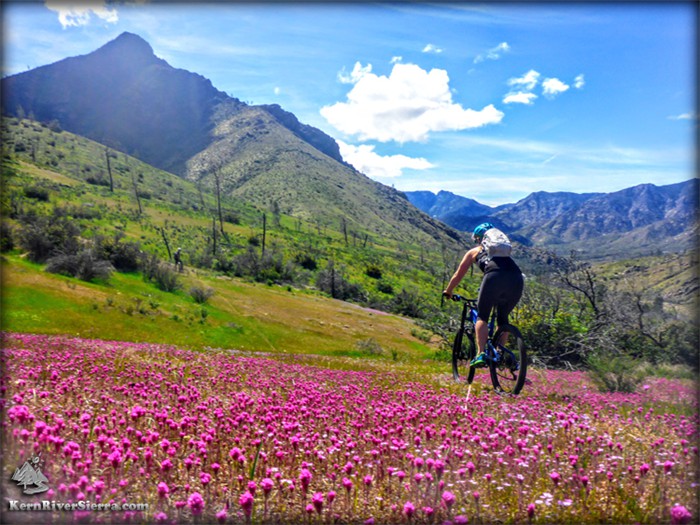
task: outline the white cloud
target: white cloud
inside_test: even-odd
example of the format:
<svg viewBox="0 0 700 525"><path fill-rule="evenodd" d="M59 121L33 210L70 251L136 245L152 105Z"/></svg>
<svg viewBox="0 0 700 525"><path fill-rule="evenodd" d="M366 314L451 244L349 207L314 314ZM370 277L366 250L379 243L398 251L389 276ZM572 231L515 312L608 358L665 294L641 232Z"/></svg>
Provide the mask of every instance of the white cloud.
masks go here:
<svg viewBox="0 0 700 525"><path fill-rule="evenodd" d="M362 77L371 73L372 68L371 63L364 67L359 63L361 62L356 62L351 73L348 75L344 69L338 73L338 78L341 83L348 84L354 84L358 82Z"/></svg>
<svg viewBox="0 0 700 525"><path fill-rule="evenodd" d="M478 63L482 62L487 59L492 60L496 60L500 58L503 53L510 51L510 45L506 42L502 42L493 48L489 49L485 54L480 54L474 59L474 63Z"/></svg>
<svg viewBox="0 0 700 525"><path fill-rule="evenodd" d="M58 13L59 21L64 28L72 26L83 26L89 24L93 15L102 20L108 23L116 23L118 20L118 13L116 9L111 9L106 6L105 2L94 1L80 2L65 2L58 0L46 0L45 5L47 8Z"/></svg>
<svg viewBox="0 0 700 525"><path fill-rule="evenodd" d="M438 47L433 44L428 44L423 48L422 52L425 53L431 53L438 54L443 52L443 49Z"/></svg>
<svg viewBox="0 0 700 525"><path fill-rule="evenodd" d="M540 73L534 70L531 70L521 77L512 78L508 80L508 85L513 86L524 89L530 91L535 88L539 81Z"/></svg>
<svg viewBox="0 0 700 525"><path fill-rule="evenodd" d="M578 89L582 89L584 87L585 83L584 76L583 74L580 74L574 78L574 88Z"/></svg>
<svg viewBox="0 0 700 525"><path fill-rule="evenodd" d="M403 155L399 155L381 156L374 151L375 146L369 145L364 145L354 146L338 140L339 149L344 160L352 165L359 171L374 179L393 178L400 177L403 173L403 169L422 170L434 167L429 161L423 158L413 158Z"/></svg>
<svg viewBox="0 0 700 525"><path fill-rule="evenodd" d="M532 105L537 96L536 94L529 92L511 92L506 95L503 100L504 104L518 103L528 105Z"/></svg>
<svg viewBox="0 0 700 525"><path fill-rule="evenodd" d="M390 63L393 64L397 63L402 62L403 58L402 56L395 56L391 59Z"/></svg>
<svg viewBox="0 0 700 525"><path fill-rule="evenodd" d="M479 110L466 109L452 101L447 71L439 69L425 70L414 64L395 64L389 77L371 74L371 65L364 68L357 62L350 77L354 82L354 86L347 95L347 102L339 102L321 109L320 114L338 130L349 135L355 135L361 140L396 141L401 143L426 140L430 132L470 129L501 122L504 114L491 104Z"/></svg>
<svg viewBox="0 0 700 525"><path fill-rule="evenodd" d="M273 91L274 91L275 96L276 95L280 95L281 91L280 87L276 86Z"/></svg>
<svg viewBox="0 0 700 525"><path fill-rule="evenodd" d="M693 112L687 112L689 113L684 113L682 114L669 116L668 119L673 120L697 120L698 116L697 113Z"/></svg>
<svg viewBox="0 0 700 525"><path fill-rule="evenodd" d="M554 78L546 78L542 83L543 93L545 97L552 98L568 90L569 86L558 79Z"/></svg>

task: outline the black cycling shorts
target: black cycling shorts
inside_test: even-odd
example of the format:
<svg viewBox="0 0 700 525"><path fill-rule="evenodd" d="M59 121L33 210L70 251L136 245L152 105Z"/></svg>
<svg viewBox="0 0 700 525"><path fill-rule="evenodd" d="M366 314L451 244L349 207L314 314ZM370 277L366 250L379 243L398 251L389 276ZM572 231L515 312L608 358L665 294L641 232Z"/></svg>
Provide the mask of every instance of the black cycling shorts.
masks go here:
<svg viewBox="0 0 700 525"><path fill-rule="evenodd" d="M508 316L517 304L522 295L524 284L523 274L519 271L492 271L485 274L480 287L477 303L478 317L487 323L492 310L496 308L496 318L498 326L508 324Z"/></svg>

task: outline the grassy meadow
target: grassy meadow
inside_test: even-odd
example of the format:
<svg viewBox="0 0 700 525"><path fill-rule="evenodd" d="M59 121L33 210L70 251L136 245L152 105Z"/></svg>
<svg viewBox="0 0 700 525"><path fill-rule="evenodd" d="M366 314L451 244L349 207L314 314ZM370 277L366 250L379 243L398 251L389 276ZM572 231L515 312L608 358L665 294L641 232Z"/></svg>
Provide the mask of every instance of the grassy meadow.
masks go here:
<svg viewBox="0 0 700 525"><path fill-rule="evenodd" d="M646 373L626 392L604 392L586 371L550 370L533 361L527 373L531 382L518 397L497 396L482 370L472 385L452 380L445 338L425 323L432 316L455 320L459 308L451 303L441 307L439 294L466 246L428 240L407 228L392 238L366 229L343 229L343 223L288 216L272 204L263 210L233 196L222 199L222 222L213 192L82 138L31 121L4 121L2 214L2 396L3 490L2 522L46 523L415 524L501 523L516 524L685 524L698 522L698 393L695 370L646 363ZM513 316L528 333L527 342L579 344L591 316L586 304L532 277L525 300ZM34 260L23 246L46 239L73 250L122 249L144 265L87 279L47 270L47 260ZM688 259L680 256L660 270L653 259L615 263L599 269L603 285L621 274L677 301L671 307L689 313ZM12 477L15 470L36 456L48 481L44 495L26 495ZM45 499L73 506L44 512L13 512L11 501L32 504ZM481 276L467 276L460 293L475 295ZM184 271L178 274L170 256L177 246L184 250ZM616 373L627 373L639 363L621 355ZM28 237L36 223L46 229Z"/></svg>

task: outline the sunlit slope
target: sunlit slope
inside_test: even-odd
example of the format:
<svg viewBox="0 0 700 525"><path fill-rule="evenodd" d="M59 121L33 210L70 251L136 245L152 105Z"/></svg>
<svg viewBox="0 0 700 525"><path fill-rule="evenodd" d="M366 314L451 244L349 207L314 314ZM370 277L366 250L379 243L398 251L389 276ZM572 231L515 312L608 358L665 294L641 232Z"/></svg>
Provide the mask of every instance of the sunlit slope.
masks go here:
<svg viewBox="0 0 700 525"><path fill-rule="evenodd" d="M136 274L114 274L108 284L87 283L74 279L49 273L17 256L8 256L2 260L3 290L3 331L51 334L68 334L83 337L139 342L170 343L196 348L215 347L261 352L339 355L363 355L364 344L372 338L382 350L372 355L405 360L416 360L433 356L433 350L411 335L416 327L411 320L327 298L297 292L291 293L281 288L207 276L191 271L184 276L184 290L173 293L162 292ZM215 292L207 304L197 304L185 291L192 285L212 287Z"/></svg>

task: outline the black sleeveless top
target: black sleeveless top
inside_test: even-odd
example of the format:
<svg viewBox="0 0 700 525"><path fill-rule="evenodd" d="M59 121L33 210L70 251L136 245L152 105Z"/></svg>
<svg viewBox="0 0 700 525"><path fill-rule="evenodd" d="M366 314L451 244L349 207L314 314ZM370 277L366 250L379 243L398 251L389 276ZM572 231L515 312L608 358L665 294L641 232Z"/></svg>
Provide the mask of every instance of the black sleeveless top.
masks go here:
<svg viewBox="0 0 700 525"><path fill-rule="evenodd" d="M491 258L484 248L476 255L476 261L479 267L485 274L494 271L516 271L521 273L521 270L511 257L495 257Z"/></svg>

